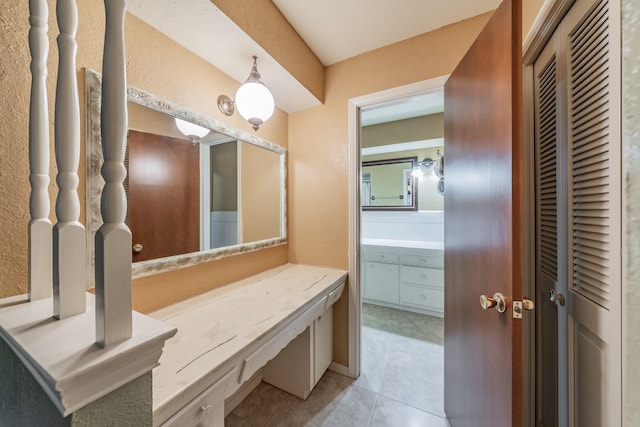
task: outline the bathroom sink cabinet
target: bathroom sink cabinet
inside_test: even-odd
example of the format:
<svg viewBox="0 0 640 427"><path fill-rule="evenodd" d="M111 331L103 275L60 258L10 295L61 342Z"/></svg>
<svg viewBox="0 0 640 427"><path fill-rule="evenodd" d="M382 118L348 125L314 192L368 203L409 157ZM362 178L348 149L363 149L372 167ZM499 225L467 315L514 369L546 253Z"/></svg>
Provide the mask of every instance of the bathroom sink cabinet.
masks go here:
<svg viewBox="0 0 640 427"><path fill-rule="evenodd" d="M410 248L395 246L383 246L363 245L362 254L362 267L363 301L369 303L375 304L442 317L444 312L444 250L438 249Z"/></svg>

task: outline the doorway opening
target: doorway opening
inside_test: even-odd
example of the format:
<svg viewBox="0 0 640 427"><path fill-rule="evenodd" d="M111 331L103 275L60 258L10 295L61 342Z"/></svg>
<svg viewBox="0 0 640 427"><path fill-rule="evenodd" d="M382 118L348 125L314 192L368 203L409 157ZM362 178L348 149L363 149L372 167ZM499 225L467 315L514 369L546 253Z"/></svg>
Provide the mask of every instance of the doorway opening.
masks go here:
<svg viewBox="0 0 640 427"><path fill-rule="evenodd" d="M444 418L443 385L444 218L444 190L443 87L446 76L364 96L350 101L350 256L351 304L349 316L350 331L349 374L365 387L377 393L379 399L389 399L418 409L432 416Z"/></svg>

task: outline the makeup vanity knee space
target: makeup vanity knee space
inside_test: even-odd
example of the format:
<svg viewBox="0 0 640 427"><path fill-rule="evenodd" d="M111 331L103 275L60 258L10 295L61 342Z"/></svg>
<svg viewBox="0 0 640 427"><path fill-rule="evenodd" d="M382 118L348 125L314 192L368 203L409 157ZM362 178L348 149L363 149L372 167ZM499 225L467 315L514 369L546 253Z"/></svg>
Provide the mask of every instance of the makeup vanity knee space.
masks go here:
<svg viewBox="0 0 640 427"><path fill-rule="evenodd" d="M155 312L152 316L176 327L178 331L175 337L167 342L158 367L153 371L153 426L175 426L194 425L223 426L225 413L229 413L232 396L246 383L260 378L300 398L306 398L331 362L332 346L332 306L340 297L345 285L347 272L337 269L288 264L214 290Z"/></svg>

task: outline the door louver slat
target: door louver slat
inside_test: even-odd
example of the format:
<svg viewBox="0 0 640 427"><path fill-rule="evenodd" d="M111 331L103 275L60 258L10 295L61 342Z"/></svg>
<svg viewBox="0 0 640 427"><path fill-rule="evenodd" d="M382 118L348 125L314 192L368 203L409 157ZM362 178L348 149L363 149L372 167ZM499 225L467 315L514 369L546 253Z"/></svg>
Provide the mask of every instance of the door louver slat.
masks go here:
<svg viewBox="0 0 640 427"><path fill-rule="evenodd" d="M556 92L557 70L555 55L544 68L538 77L539 95L539 109L538 114L540 118L537 159L539 175L537 194L539 211L538 212L538 227L539 231L537 244L539 252L540 271L552 278L553 280L557 280L557 166L557 139L556 108L557 96Z"/></svg>
<svg viewBox="0 0 640 427"><path fill-rule="evenodd" d="M572 253L572 287L574 291L605 308L609 307L611 279L609 275L611 261L609 252L611 243L609 220L610 196L609 139L609 79L608 6L606 1L600 1L570 35L570 109L571 187Z"/></svg>

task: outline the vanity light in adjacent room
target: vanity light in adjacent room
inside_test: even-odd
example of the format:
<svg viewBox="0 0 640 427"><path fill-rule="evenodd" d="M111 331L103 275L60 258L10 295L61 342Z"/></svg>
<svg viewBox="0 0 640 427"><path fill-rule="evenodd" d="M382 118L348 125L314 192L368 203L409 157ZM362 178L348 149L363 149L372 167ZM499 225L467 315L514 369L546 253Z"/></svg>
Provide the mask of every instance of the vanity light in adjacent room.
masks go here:
<svg viewBox="0 0 640 427"><path fill-rule="evenodd" d="M428 168L433 166L434 162L434 160L430 158L426 158L419 162L417 163L412 170L411 175L411 176L416 177L418 177L424 175L423 168Z"/></svg>
<svg viewBox="0 0 640 427"><path fill-rule="evenodd" d="M217 100L220 111L225 115L230 116L234 113L236 108L242 117L252 125L253 129L257 131L260 125L267 121L272 115L274 111L275 105L273 96L260 79L260 75L257 69L257 57L253 56L253 66L248 78L235 94L235 102L225 95L220 95Z"/></svg>
<svg viewBox="0 0 640 427"><path fill-rule="evenodd" d="M178 130L194 144L200 141L203 137L209 133L209 129L203 127L193 123L183 120L179 118L175 117L175 123Z"/></svg>

